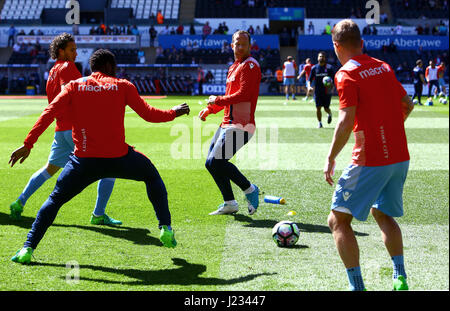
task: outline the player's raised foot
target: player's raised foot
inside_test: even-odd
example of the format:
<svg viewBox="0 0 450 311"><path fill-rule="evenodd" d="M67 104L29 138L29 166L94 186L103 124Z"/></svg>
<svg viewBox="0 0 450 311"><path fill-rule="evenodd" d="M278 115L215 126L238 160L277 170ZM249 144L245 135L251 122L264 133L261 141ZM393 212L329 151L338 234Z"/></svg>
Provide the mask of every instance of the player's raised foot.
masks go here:
<svg viewBox="0 0 450 311"><path fill-rule="evenodd" d="M106 214L99 216L92 215L90 220L91 224L96 225L110 225L117 226L122 225L122 222L118 220L116 220L112 218Z"/></svg>
<svg viewBox="0 0 450 311"><path fill-rule="evenodd" d="M239 208L238 204L235 205L226 203L225 202L221 204L216 211L209 213L209 215L219 215L234 214L238 212Z"/></svg>
<svg viewBox="0 0 450 311"><path fill-rule="evenodd" d="M246 198L248 202L248 211L249 215L253 215L256 212L259 205L259 188L255 185L253 185L255 189L254 191L248 194L246 194Z"/></svg>
<svg viewBox="0 0 450 311"><path fill-rule="evenodd" d="M327 122L329 125L332 121L332 115L330 114L328 114Z"/></svg>
<svg viewBox="0 0 450 311"><path fill-rule="evenodd" d="M399 275L396 279L393 279L393 290L396 291L400 291L409 290L408 283L407 285L406 279L403 275Z"/></svg>
<svg viewBox="0 0 450 311"><path fill-rule="evenodd" d="M177 244L177 243L174 236L174 232L170 226L164 225L161 227L160 236L160 241L162 242L163 246L170 248L175 248Z"/></svg>
<svg viewBox="0 0 450 311"><path fill-rule="evenodd" d="M28 264L31 262L32 252L33 254L33 249L30 247L23 247L23 248L17 251L15 255L11 258L12 261L17 263Z"/></svg>
<svg viewBox="0 0 450 311"><path fill-rule="evenodd" d="M23 206L20 201L20 199L17 199L15 202L11 203L10 208L10 217L15 220L20 220L21 218L21 214L23 211Z"/></svg>

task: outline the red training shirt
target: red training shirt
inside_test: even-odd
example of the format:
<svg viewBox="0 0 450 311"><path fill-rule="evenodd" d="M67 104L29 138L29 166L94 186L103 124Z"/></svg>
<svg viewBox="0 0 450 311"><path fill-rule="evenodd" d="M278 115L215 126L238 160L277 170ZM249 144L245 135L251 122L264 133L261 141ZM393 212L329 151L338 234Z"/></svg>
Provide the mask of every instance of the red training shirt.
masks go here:
<svg viewBox="0 0 450 311"><path fill-rule="evenodd" d="M406 94L405 90L396 78L394 72L388 64L364 54L352 58L338 71L335 77L335 83L339 96L339 105L340 109L352 106L357 106L353 131L355 136L355 144L352 155L352 164L366 166L382 166L410 160L404 126L404 117L401 100Z"/></svg>
<svg viewBox="0 0 450 311"><path fill-rule="evenodd" d="M209 112L214 114L224 109L224 117L220 127L234 127L242 129L251 133L255 132L255 122L254 115L256 108L261 78L261 72L259 64L253 57L250 56L241 62L237 61L230 66L227 77L226 92L224 96L217 96L214 104L208 106Z"/></svg>
<svg viewBox="0 0 450 311"><path fill-rule="evenodd" d="M78 157L113 158L126 155L128 151L128 146L125 141L124 117L126 105L130 106L140 117L149 122L155 123L172 121L176 116L176 112L172 110L161 110L150 106L140 97L135 86L125 79L119 79L95 71L91 76L78 79L67 84L62 91L45 109L25 139L24 144L27 148L31 149L38 138L54 120L68 111L72 117L73 127L72 137L75 145L74 154Z"/></svg>
<svg viewBox="0 0 450 311"><path fill-rule="evenodd" d="M74 63L69 61L60 61L58 60L52 68L49 74L47 83L46 87L46 91L49 105L53 100L61 91L63 85L67 84L71 81L82 77L81 73L78 70ZM68 111L56 119L56 126L55 131L64 131L72 129L72 122Z"/></svg>

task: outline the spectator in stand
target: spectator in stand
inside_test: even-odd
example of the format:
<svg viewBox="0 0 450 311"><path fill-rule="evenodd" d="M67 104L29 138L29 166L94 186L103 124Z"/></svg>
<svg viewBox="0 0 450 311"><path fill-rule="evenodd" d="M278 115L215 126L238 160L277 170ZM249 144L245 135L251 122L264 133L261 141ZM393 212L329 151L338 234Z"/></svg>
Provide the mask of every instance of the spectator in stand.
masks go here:
<svg viewBox="0 0 450 311"><path fill-rule="evenodd" d="M420 25L417 25L416 30L415 28L417 35L423 35L424 31L424 27L423 29L422 25L418 24Z"/></svg>
<svg viewBox="0 0 450 311"><path fill-rule="evenodd" d="M196 33L195 28L193 23L191 23L190 26L189 34L191 35L195 35Z"/></svg>
<svg viewBox="0 0 450 311"><path fill-rule="evenodd" d="M169 25L166 25L165 28L163 28L160 32L161 35L169 35L170 33Z"/></svg>
<svg viewBox="0 0 450 311"><path fill-rule="evenodd" d="M255 7L255 0L248 0L248 7Z"/></svg>
<svg viewBox="0 0 450 311"><path fill-rule="evenodd" d="M376 27L374 26L376 25L372 25L372 30L371 34L373 35L377 35L378 31Z"/></svg>
<svg viewBox="0 0 450 311"><path fill-rule="evenodd" d="M17 35L26 35L24 30L22 28Z"/></svg>
<svg viewBox="0 0 450 311"><path fill-rule="evenodd" d="M211 25L210 27L208 20L203 27L202 29L203 39L204 39L209 35L211 34L212 30Z"/></svg>
<svg viewBox="0 0 450 311"><path fill-rule="evenodd" d="M252 25L250 25L247 31L250 35L254 35L254 29Z"/></svg>
<svg viewBox="0 0 450 311"><path fill-rule="evenodd" d="M211 71L209 70L205 76L205 83L213 83L214 81L214 77Z"/></svg>
<svg viewBox="0 0 450 311"><path fill-rule="evenodd" d="M176 30L176 34L179 35L183 35L184 31L184 26L181 24L180 23Z"/></svg>
<svg viewBox="0 0 450 311"><path fill-rule="evenodd" d="M328 23L327 21L327 25L325 27L323 35L324 34L331 35L331 32L332 28L329 21Z"/></svg>
<svg viewBox="0 0 450 311"><path fill-rule="evenodd" d="M430 25L427 23L425 23L425 25L423 33L425 35L429 35L430 33Z"/></svg>
<svg viewBox="0 0 450 311"><path fill-rule="evenodd" d="M15 25L11 25L8 31L8 40L7 47L14 46L15 42L15 38L17 31L14 26Z"/></svg>
<svg viewBox="0 0 450 311"><path fill-rule="evenodd" d="M173 26L170 30L170 35L176 35L176 31L174 27Z"/></svg>
<svg viewBox="0 0 450 311"><path fill-rule="evenodd" d="M162 24L164 23L164 18L162 13L160 9L159 11L158 9L156 19L157 19L157 23L161 25Z"/></svg>
<svg viewBox="0 0 450 311"><path fill-rule="evenodd" d="M227 27L225 20L222 25L223 30L223 34L226 34L224 35L228 34L229 29L228 26Z"/></svg>
<svg viewBox="0 0 450 311"><path fill-rule="evenodd" d="M140 65L141 64L145 64L145 54L143 50L139 50L138 53L138 57Z"/></svg>
<svg viewBox="0 0 450 311"><path fill-rule="evenodd" d="M72 34L75 35L79 35L79 26L77 24L73 24L72 27Z"/></svg>
<svg viewBox="0 0 450 311"><path fill-rule="evenodd" d="M448 30L443 21L441 21L439 27L439 34L440 36L444 36L447 35L448 31L446 30Z"/></svg>
<svg viewBox="0 0 450 311"><path fill-rule="evenodd" d="M197 72L197 77L198 89L198 93L199 95L203 95L203 84L205 81L205 74L203 68L200 66L199 65Z"/></svg>
<svg viewBox="0 0 450 311"><path fill-rule="evenodd" d="M308 35L314 35L315 33L314 25L313 24L311 20L310 23L308 25Z"/></svg>
<svg viewBox="0 0 450 311"><path fill-rule="evenodd" d="M140 34L140 33L136 25L133 25L132 29L131 27L131 31L132 35L139 36Z"/></svg>
<svg viewBox="0 0 450 311"><path fill-rule="evenodd" d="M155 40L157 36L157 32L153 25L152 25L149 30L150 40L150 46L153 47L155 46Z"/></svg>
<svg viewBox="0 0 450 311"><path fill-rule="evenodd" d="M13 46L13 52L18 53L20 52L21 46L18 42L15 42Z"/></svg>
<svg viewBox="0 0 450 311"><path fill-rule="evenodd" d="M265 35L270 34L270 31L266 24L264 24L263 29L263 34Z"/></svg>

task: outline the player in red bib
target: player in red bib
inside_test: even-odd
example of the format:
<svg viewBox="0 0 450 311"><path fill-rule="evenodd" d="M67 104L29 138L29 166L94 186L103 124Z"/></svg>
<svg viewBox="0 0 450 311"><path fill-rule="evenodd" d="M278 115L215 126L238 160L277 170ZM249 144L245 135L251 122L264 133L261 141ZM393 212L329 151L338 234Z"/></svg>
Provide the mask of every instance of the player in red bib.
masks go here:
<svg viewBox="0 0 450 311"><path fill-rule="evenodd" d="M39 137L55 119L70 111L73 128L74 152L58 178L54 190L40 209L23 246L11 260L21 263L29 263L33 252L49 227L53 222L61 206L70 200L90 184L102 178L119 178L143 181L146 185L147 195L154 208L161 230L160 239L165 247L176 247L176 242L172 228L166 188L157 170L147 157L130 146L125 141L124 119L126 106L131 107L140 117L149 122L169 122L180 116L189 113L189 107L185 104L175 107L170 110L162 110L151 107L140 97L135 86L126 80L115 78L116 62L114 55L107 50L101 49L93 53L90 59L92 74L88 77L81 78L69 83L65 87L43 112L24 141L24 145L11 155L10 162L12 167L19 159L21 163L29 156L32 147Z"/></svg>
<svg viewBox="0 0 450 311"><path fill-rule="evenodd" d="M313 66L310 58L308 58L305 60L305 64L302 71L300 73L297 78L299 80L303 78L303 76L305 76L306 96L302 99L305 101L307 101L309 97L309 95L311 91L311 87L309 79L311 72L311 70Z"/></svg>
<svg viewBox="0 0 450 311"><path fill-rule="evenodd" d="M216 210L209 215L232 214L238 211L238 204L235 200L230 181L238 185L245 194L248 202L248 211L251 216L256 212L259 204L259 190L257 186L251 183L238 169L235 165L229 162L236 152L250 140L255 130L255 111L259 94L259 87L261 79L261 72L259 64L250 54L250 34L245 31L238 31L233 34L231 46L236 60L229 68L226 86L226 92L224 96L210 96L207 108L203 109L198 115L203 122L210 113L216 113L224 109L224 116L223 121L212 140L205 165L222 193L224 201Z"/></svg>
<svg viewBox="0 0 450 311"><path fill-rule="evenodd" d="M339 253L346 268L351 290L365 290L359 263L359 248L350 223L354 217L361 221L365 221L370 211L380 227L385 245L393 261L393 282L394 290L408 290L404 266L402 234L399 227L393 217L403 216L402 192L409 165L409 156L404 126L404 122L414 107L413 103L397 79L389 65L362 53L363 43L358 25L350 20L343 20L334 27L332 36L335 52L342 65L335 77L335 83L339 96L340 108L339 119L324 169L325 180L332 186L334 182L332 178L336 157L348 141L350 133L354 131L355 141L352 157L352 164L345 169L337 184L328 221Z"/></svg>
<svg viewBox="0 0 450 311"><path fill-rule="evenodd" d="M31 195L38 189L50 178L66 165L70 155L74 149L74 145L72 137L72 123L70 111L66 111L56 118L55 134L47 164L42 168L33 174L28 183L17 200L10 205L11 217L16 220L20 219L24 206ZM82 77L74 62L77 55L77 48L74 37L66 32L54 38L50 46L51 57L56 61L49 74L46 89L49 105L61 91L63 87L71 81ZM105 210L107 203L112 192L115 181L115 178L107 178L99 181L98 186L98 194L95 208L91 217L91 223L98 225L121 225L121 222L106 215Z"/></svg>

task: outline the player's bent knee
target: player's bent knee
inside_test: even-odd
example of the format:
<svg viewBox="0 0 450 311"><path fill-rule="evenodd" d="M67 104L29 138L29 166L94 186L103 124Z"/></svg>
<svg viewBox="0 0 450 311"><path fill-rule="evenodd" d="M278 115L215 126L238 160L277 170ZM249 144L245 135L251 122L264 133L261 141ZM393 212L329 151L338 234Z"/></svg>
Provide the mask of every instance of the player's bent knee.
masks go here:
<svg viewBox="0 0 450 311"><path fill-rule="evenodd" d="M346 226L345 227L349 226L352 220L353 216L349 214L342 212L332 210L329 215L328 218L328 225L330 229L332 232L338 229L342 226Z"/></svg>

